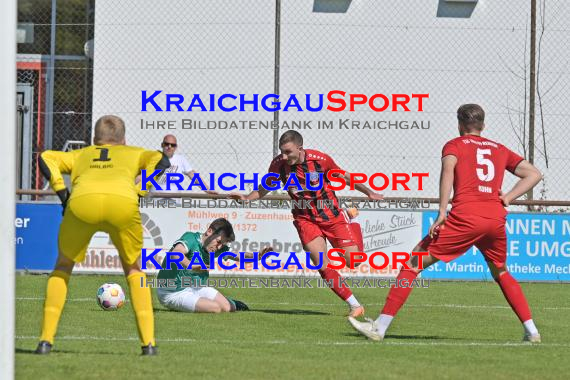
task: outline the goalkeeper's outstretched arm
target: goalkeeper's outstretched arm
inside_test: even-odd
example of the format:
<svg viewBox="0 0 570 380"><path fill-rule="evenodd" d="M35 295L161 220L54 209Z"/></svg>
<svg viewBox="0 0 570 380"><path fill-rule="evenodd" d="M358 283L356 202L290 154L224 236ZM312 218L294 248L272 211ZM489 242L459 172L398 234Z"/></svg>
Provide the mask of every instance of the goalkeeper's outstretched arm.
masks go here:
<svg viewBox="0 0 570 380"><path fill-rule="evenodd" d="M62 152L49 150L41 153L39 160L39 167L42 174L49 182L51 187L57 194L61 202L64 210L69 196L69 191L66 187L62 174L70 174L72 170L76 155L76 151L72 152Z"/></svg>
<svg viewBox="0 0 570 380"><path fill-rule="evenodd" d="M164 172L164 170L168 169L171 165L169 160L167 156L162 152L158 151L146 151L141 155L139 165L139 169L145 169L147 173L151 173L157 170L161 170L155 177L161 176ZM137 191L139 196L141 197L145 196L150 188L152 184L148 183L145 190L139 188ZM141 180L140 173L135 179L135 184L139 184Z"/></svg>

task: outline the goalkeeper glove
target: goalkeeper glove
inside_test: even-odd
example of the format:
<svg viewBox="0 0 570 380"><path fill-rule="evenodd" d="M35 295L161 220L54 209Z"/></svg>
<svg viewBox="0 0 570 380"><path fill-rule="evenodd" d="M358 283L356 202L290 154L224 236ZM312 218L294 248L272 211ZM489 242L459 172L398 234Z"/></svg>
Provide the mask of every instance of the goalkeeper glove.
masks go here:
<svg viewBox="0 0 570 380"><path fill-rule="evenodd" d="M56 193L60 200L62 205L62 215L64 215L68 199L70 194L68 189L66 188L63 189L56 192Z"/></svg>

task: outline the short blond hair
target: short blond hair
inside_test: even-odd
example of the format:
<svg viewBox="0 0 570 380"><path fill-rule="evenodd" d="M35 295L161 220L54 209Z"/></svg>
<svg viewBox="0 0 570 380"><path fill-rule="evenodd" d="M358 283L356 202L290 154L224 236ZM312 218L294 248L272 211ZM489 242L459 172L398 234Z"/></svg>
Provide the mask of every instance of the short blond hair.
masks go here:
<svg viewBox="0 0 570 380"><path fill-rule="evenodd" d="M125 126L124 122L120 117L112 115L106 115L99 118L95 124L94 139L94 145L113 144L118 144L122 143L125 137Z"/></svg>

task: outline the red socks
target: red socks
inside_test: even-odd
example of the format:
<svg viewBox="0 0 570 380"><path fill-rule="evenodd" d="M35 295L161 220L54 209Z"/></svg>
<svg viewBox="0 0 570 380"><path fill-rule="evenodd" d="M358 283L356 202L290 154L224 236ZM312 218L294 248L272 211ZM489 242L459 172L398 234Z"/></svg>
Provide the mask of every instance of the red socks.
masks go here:
<svg viewBox="0 0 570 380"><path fill-rule="evenodd" d="M522 323L532 319L531 313L527 301L519 284L512 276L509 272L503 272L499 277L497 281L506 299ZM388 294L387 299L381 314L395 316L406 301L413 287L406 287L392 286ZM401 270L397 278L398 286L405 282L410 283L418 276L416 272L409 270Z"/></svg>
<svg viewBox="0 0 570 380"><path fill-rule="evenodd" d="M329 283L332 281L333 285L331 289L337 296L346 301L350 297L352 296L352 292L346 284L342 285L341 280L342 276L335 270L330 268L326 268L319 271L320 276L324 279Z"/></svg>
<svg viewBox="0 0 570 380"><path fill-rule="evenodd" d="M512 276L509 272L503 272L499 276L497 281L506 299L521 322L524 322L532 319L530 310L527 301L519 284Z"/></svg>
<svg viewBox="0 0 570 380"><path fill-rule="evenodd" d="M386 302L382 310L381 314L387 314L385 315L395 316L399 310L403 305L406 301L413 288L412 285L412 281L415 280L418 275L417 273L411 270L402 269L398 275L397 280L397 285L391 287L387 297ZM398 286L404 284L409 284L409 286L404 287Z"/></svg>

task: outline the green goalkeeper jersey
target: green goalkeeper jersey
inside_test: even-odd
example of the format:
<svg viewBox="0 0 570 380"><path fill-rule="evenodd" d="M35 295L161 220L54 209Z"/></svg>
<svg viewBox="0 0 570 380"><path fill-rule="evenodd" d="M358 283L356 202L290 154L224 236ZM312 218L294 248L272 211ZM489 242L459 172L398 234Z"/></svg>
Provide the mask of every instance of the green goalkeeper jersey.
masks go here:
<svg viewBox="0 0 570 380"><path fill-rule="evenodd" d="M191 280L193 286L205 285L209 276L209 271L194 271L190 269L178 269L176 262L171 264L170 269L162 269L159 272L157 278L160 279L170 280L174 279L176 287L165 287L162 289L173 291L178 291L183 289L183 277L187 277L184 281L184 285L188 286ZM178 240L174 242L173 247L181 243L187 250L186 256L190 261L195 252L198 252L206 265L209 265L210 258L210 253L206 251L202 245L201 238L202 234L197 232L186 232ZM229 251L229 246L224 246L213 254L217 257L224 253ZM161 265L164 268L166 263L166 256ZM194 265L200 264L195 261Z"/></svg>

